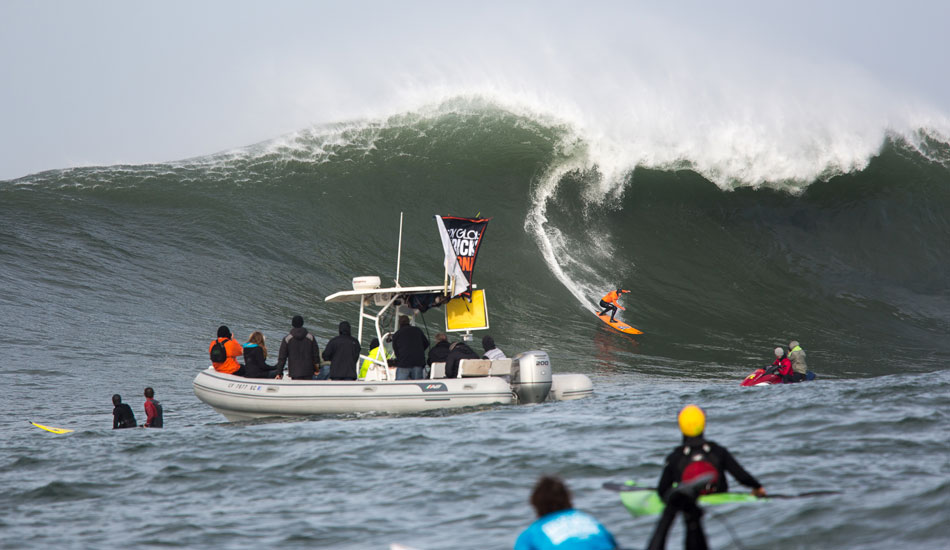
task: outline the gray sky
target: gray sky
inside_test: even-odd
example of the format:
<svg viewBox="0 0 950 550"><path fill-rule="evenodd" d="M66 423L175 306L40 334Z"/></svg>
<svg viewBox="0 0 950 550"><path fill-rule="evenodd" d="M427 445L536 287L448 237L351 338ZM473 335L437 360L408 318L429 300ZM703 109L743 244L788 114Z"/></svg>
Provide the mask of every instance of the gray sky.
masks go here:
<svg viewBox="0 0 950 550"><path fill-rule="evenodd" d="M0 1L0 180L44 170L91 164L138 163L175 160L241 147L314 125L362 117L383 116L458 93L475 92L528 97L535 109L609 127L612 113L635 112L640 104L658 100L665 109L694 115L712 110L752 125L759 116L769 120L774 133L784 131L778 124L813 108L816 122L846 110L843 125L853 128L866 118L877 124L944 123L950 110L950 2L670 2L663 6L631 2L460 2L164 1Z"/></svg>

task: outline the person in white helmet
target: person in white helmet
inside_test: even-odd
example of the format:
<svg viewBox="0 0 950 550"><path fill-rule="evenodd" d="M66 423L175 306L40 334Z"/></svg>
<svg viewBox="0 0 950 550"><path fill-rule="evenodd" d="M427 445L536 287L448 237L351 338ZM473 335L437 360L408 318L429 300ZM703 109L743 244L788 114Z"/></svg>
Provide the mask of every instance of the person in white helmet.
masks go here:
<svg viewBox="0 0 950 550"><path fill-rule="evenodd" d="M790 382L793 372L791 363L784 348L780 347L776 347L774 351L775 359L771 365L766 371L766 374L778 374L783 378L783 382Z"/></svg>

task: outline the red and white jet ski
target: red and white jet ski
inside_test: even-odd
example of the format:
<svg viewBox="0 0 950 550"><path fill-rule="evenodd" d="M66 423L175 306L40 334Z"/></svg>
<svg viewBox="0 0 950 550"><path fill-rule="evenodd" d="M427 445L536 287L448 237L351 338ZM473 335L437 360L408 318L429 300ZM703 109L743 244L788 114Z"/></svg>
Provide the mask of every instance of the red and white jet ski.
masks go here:
<svg viewBox="0 0 950 550"><path fill-rule="evenodd" d="M768 373L766 368L759 368L743 380L740 385L743 386L753 386L777 384L783 384L783 377L774 372Z"/></svg>

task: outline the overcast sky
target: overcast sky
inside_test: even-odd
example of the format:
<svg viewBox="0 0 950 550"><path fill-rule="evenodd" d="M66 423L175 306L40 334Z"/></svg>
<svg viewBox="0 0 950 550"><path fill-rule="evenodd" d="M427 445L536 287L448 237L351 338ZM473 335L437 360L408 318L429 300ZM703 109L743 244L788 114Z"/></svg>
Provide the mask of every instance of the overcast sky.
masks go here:
<svg viewBox="0 0 950 550"><path fill-rule="evenodd" d="M361 117L384 116L442 94L499 84L564 101L579 110L605 102L577 98L636 83L642 89L699 74L692 83L707 89L783 90L800 88L817 104L826 89L841 102L872 89L873 98L863 100L866 109L889 109L894 102L929 113L950 114L950 2L666 2L604 2L290 1L0 1L0 179L9 179L44 170L91 164L138 163L177 160L248 145L314 125Z"/></svg>

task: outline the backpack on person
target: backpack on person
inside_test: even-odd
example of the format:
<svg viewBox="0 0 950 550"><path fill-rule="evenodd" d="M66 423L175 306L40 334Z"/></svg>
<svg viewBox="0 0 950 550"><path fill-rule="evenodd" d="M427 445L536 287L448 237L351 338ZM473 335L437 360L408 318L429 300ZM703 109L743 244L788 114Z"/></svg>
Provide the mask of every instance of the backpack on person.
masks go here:
<svg viewBox="0 0 950 550"><path fill-rule="evenodd" d="M217 339L210 349L210 359L212 363L224 363L228 357L226 349L224 345L229 339L227 339L223 342Z"/></svg>

